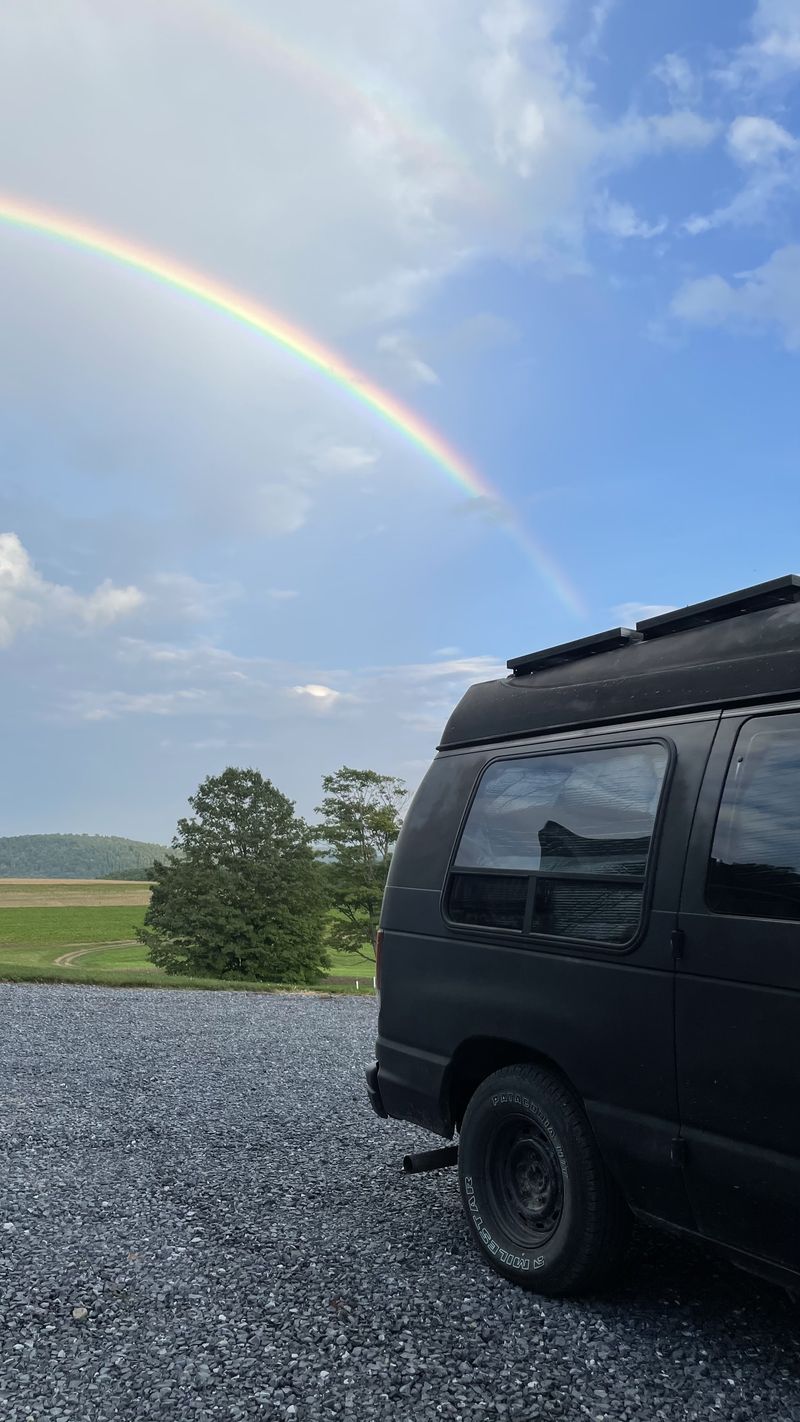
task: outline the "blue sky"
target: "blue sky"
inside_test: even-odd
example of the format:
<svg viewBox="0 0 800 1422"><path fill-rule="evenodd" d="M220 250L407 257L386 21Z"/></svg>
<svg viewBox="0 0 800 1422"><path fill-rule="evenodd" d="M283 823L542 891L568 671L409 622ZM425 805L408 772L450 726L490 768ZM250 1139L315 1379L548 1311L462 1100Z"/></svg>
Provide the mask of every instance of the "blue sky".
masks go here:
<svg viewBox="0 0 800 1422"><path fill-rule="evenodd" d="M230 763L256 765L311 815L324 773L348 762L419 780L452 704L470 682L499 674L507 657L798 569L797 387L800 352L800 10L793 0L382 0L202 0L145 0L121 13L98 0L25 0L0 14L0 192L95 223L210 274L303 326L420 414L484 475L578 591L580 610L568 605L489 500L472 500L396 430L257 336L141 276L0 226L0 640L4 834L79 830L167 839L198 780Z"/></svg>

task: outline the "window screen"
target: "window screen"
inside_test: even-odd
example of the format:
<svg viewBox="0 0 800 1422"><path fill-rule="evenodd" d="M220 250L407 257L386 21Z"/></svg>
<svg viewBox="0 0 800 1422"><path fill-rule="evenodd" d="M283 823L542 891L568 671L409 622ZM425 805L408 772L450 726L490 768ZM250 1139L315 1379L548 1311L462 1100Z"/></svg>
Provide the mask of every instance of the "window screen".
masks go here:
<svg viewBox="0 0 800 1422"><path fill-rule="evenodd" d="M728 774L716 826L707 885L707 901L712 909L721 913L752 917L800 920L800 729L776 717L760 720L754 734L752 721L743 728Z"/></svg>
<svg viewBox="0 0 800 1422"><path fill-rule="evenodd" d="M489 767L482 778L458 847L448 895L449 915L459 922L616 944L630 942L638 929L648 855L667 759L667 749L657 744L639 744L629 747L586 750L498 761Z"/></svg>

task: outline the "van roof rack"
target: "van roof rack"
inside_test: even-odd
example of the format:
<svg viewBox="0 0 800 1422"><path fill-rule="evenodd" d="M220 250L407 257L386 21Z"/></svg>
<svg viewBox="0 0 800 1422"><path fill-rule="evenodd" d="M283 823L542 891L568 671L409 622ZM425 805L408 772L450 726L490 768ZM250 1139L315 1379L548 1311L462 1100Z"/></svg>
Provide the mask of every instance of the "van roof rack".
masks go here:
<svg viewBox="0 0 800 1422"><path fill-rule="evenodd" d="M524 674L620 648L634 642L642 640L641 632L627 628L617 628L512 659L507 662L507 666L515 675Z"/></svg>
<svg viewBox="0 0 800 1422"><path fill-rule="evenodd" d="M791 574L710 600L677 609L637 622L635 629L617 628L508 660L507 667L516 676L525 675L638 643L780 605L800 601L800 576Z"/></svg>
<svg viewBox="0 0 800 1422"><path fill-rule="evenodd" d="M800 577L796 575L788 575L732 593L665 613L637 622L637 631L644 637L649 639L792 602L800 601Z"/></svg>

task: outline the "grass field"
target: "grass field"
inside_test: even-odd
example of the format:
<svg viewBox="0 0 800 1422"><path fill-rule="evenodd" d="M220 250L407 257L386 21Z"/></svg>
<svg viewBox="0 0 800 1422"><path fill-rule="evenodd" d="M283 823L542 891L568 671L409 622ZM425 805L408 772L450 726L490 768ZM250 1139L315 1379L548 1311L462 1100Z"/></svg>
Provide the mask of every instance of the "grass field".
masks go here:
<svg viewBox="0 0 800 1422"><path fill-rule="evenodd" d="M142 881L69 880L43 879L28 880L13 879L0 879L0 908L92 906L147 906L150 894L150 883Z"/></svg>
<svg viewBox="0 0 800 1422"><path fill-rule="evenodd" d="M125 883L124 888L139 894L119 904L113 892L124 886L107 881L45 881L0 880L0 981L68 982L124 986L191 987L259 991L276 990L269 984L232 984L213 979L171 977L150 962L145 947L134 939L136 930L143 922L150 885ZM327 991L354 991L357 979L360 991L371 991L374 966L354 955L337 954L323 988ZM42 897L50 892L60 895L58 902Z"/></svg>
<svg viewBox="0 0 800 1422"><path fill-rule="evenodd" d="M134 939L137 928L144 923L145 907L128 906L5 907L0 904L0 948L21 945L30 946L87 945Z"/></svg>

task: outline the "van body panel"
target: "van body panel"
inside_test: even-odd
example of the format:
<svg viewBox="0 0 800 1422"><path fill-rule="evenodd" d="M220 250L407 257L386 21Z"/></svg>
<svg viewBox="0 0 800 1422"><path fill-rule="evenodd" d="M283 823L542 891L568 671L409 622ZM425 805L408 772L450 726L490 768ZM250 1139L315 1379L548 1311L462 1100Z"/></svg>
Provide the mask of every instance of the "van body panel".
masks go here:
<svg viewBox="0 0 800 1422"><path fill-rule="evenodd" d="M722 786L741 730L771 726L796 727L800 745L800 715L762 716L755 714L726 717L712 755L691 838L680 920L687 941L676 979L676 1046L680 1103L687 1146L686 1182L701 1231L725 1243L757 1254L799 1271L800 1267L800 922L713 913L706 903L706 881Z"/></svg>
<svg viewBox="0 0 800 1422"><path fill-rule="evenodd" d="M583 1098L610 1165L637 1206L682 1223L689 1219L680 1171L669 1170L670 1144L678 1130L673 1058L672 968L639 968L631 961L613 962L456 939L384 931L381 1000L392 1002L392 1014L382 1014L378 1044L382 1100L389 1114L413 1121L448 1137L455 1127L449 1099L448 1064L471 1038L515 1042L556 1065ZM655 914L652 929L669 940L669 924ZM424 982L424 1011L420 1010L420 992L412 984ZM645 1116L651 1125L646 1133L640 1129Z"/></svg>

